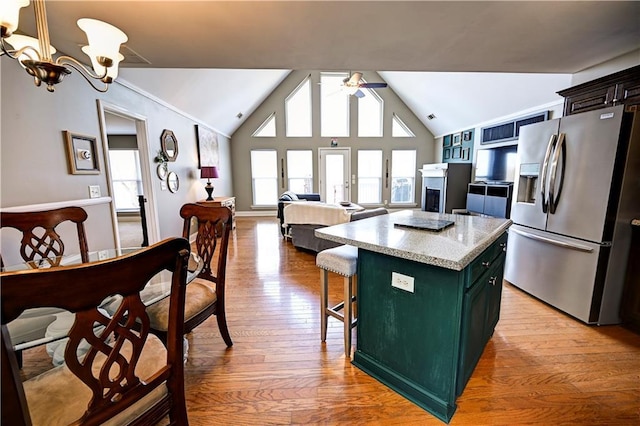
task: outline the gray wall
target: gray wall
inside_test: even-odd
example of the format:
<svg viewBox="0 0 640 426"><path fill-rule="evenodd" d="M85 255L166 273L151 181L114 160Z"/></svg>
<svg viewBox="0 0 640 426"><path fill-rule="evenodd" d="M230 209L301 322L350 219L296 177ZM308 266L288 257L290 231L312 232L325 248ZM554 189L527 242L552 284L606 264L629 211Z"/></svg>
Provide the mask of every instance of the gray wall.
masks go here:
<svg viewBox="0 0 640 426"><path fill-rule="evenodd" d="M314 161L314 191L318 191L318 147L330 147L330 138L320 138L320 88L320 71L304 71L298 70L291 73L236 131L231 137L231 159L233 166L233 179L237 211L251 211L252 191L250 165L250 150L255 149L277 149L278 166L282 158L286 162L286 151L290 149L312 149ZM351 147L352 174L357 174L357 149L383 149L383 159L391 159L391 149L417 149L416 174L416 181L421 178L417 170L424 163L432 163L434 158L434 137L390 87L375 91L384 101L383 137L373 138L357 138L357 98L351 96L350 123L350 137L338 137L339 147ZM313 104L312 131L313 136L308 138L285 138L285 99L310 73L312 81L312 100ZM276 138L255 138L251 136L273 111L276 115ZM416 136L415 138L391 138L391 126L393 113L397 114ZM368 81L384 81L374 71L364 71ZM357 185L352 185L351 198L357 201ZM420 204L420 185L416 185L416 204ZM390 199L390 189L383 188L383 199ZM285 192L279 180L278 192Z"/></svg>
<svg viewBox="0 0 640 426"><path fill-rule="evenodd" d="M97 99L146 118L147 124L153 191L157 205L160 239L180 235L182 226L178 212L182 204L205 198L204 181L199 179L195 124L202 124L166 105L115 82L106 94L94 91L75 71L56 87L55 93L50 93L43 87L35 87L32 79L15 61L3 56L1 60L1 78L0 187L0 208L85 199L89 198L88 185L99 185L103 196L108 195L104 158L98 114ZM96 137L99 145L98 153L101 171L98 175L69 175L62 130ZM173 130L179 142L179 155L177 161L170 164L169 170L177 172L181 186L176 194L161 189L161 182L156 176L154 158L160 148L160 136L164 128ZM88 229L90 250L98 250L115 246L109 204L90 206ZM228 137L219 135L221 179L215 180L216 194L232 194L232 182Z"/></svg>

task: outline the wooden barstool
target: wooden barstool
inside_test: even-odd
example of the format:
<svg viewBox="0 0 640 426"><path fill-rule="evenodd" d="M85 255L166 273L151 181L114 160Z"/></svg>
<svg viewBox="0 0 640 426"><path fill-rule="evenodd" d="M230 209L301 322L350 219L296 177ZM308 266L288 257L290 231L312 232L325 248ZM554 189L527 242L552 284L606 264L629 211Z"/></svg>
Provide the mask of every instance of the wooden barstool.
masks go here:
<svg viewBox="0 0 640 426"><path fill-rule="evenodd" d="M357 322L352 305L356 301L355 290L357 280L356 276L357 266L358 251L357 247L346 245L337 247L324 250L318 253L316 260L316 265L321 269L320 280L321 286L320 290L321 300L320 313L321 311L321 341L326 341L328 317L332 316L344 323L344 336L345 356L351 357L351 329L356 326ZM328 306L328 271L344 276L344 297L343 301L332 307Z"/></svg>

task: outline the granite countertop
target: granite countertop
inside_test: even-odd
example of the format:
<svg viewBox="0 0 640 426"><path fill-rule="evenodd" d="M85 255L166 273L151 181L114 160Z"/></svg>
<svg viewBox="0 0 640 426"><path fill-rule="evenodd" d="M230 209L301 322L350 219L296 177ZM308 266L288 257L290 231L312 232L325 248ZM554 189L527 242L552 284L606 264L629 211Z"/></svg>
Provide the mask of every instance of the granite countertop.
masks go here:
<svg viewBox="0 0 640 426"><path fill-rule="evenodd" d="M509 219L462 215L432 213L414 210L404 210L387 215L383 215L315 230L316 237L354 246L371 251L444 268L460 271L502 235L513 222ZM440 231L432 231L395 227L394 222L412 217L420 219L451 220L454 225Z"/></svg>

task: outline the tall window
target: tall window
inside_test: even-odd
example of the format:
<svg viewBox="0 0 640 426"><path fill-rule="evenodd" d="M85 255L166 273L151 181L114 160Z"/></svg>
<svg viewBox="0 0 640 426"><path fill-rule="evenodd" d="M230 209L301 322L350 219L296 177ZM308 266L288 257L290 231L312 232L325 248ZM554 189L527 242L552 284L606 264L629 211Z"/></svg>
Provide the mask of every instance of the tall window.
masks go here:
<svg viewBox="0 0 640 426"><path fill-rule="evenodd" d="M114 191L114 199L116 211L139 210L139 206L138 195L143 194L142 187L142 182L138 151L126 149L128 150L110 150L109 155Z"/></svg>
<svg viewBox="0 0 640 426"><path fill-rule="evenodd" d="M321 73L320 77L321 87L321 137L345 137L349 136L349 97L342 89L343 80L350 76L346 73Z"/></svg>
<svg viewBox="0 0 640 426"><path fill-rule="evenodd" d="M309 193L313 192L313 169L312 150L287 150L287 165L288 187L289 190L295 193Z"/></svg>
<svg viewBox="0 0 640 426"><path fill-rule="evenodd" d="M374 204L381 203L382 181L382 150L358 150L358 203L367 204Z"/></svg>
<svg viewBox="0 0 640 426"><path fill-rule="evenodd" d="M413 203L415 199L416 152L415 150L392 150L391 191L391 203Z"/></svg>
<svg viewBox="0 0 640 426"><path fill-rule="evenodd" d="M254 206L272 206L277 204L277 181L278 177L277 168L277 155L275 150L251 150L251 168L252 180L253 202Z"/></svg>
<svg viewBox="0 0 640 426"><path fill-rule="evenodd" d="M285 99L286 129L286 137L312 137L312 131L311 83L310 75Z"/></svg>
<svg viewBox="0 0 640 426"><path fill-rule="evenodd" d="M383 137L383 101L375 91L368 89L360 89L365 95L364 97L358 98L358 137Z"/></svg>

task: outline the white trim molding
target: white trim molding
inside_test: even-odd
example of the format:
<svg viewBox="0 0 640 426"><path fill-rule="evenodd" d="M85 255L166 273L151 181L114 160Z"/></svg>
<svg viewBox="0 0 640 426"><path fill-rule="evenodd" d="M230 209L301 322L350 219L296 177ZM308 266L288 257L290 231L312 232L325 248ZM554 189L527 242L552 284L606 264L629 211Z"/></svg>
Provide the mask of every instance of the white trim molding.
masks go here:
<svg viewBox="0 0 640 426"><path fill-rule="evenodd" d="M83 207L88 206L111 203L112 198L107 196L108 197L89 198L85 199L62 201L47 203L27 205L23 206L7 207L0 209L1 212L28 212L49 210L73 206Z"/></svg>

